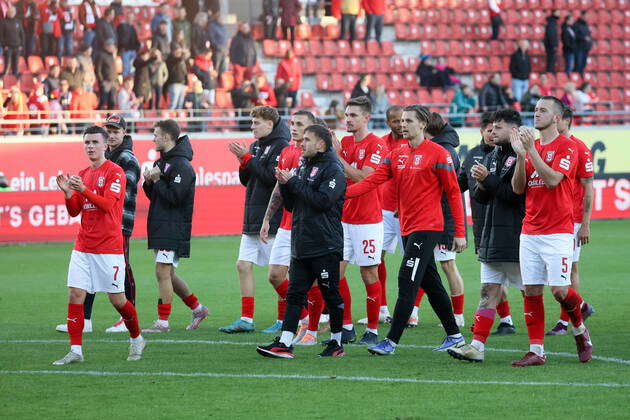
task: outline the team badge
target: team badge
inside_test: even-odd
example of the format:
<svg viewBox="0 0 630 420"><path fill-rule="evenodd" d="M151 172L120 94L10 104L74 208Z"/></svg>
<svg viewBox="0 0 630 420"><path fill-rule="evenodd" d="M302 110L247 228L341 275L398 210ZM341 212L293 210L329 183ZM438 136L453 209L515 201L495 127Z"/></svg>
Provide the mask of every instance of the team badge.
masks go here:
<svg viewBox="0 0 630 420"><path fill-rule="evenodd" d="M414 155L414 160L413 162L414 166L419 166L423 155Z"/></svg>
<svg viewBox="0 0 630 420"><path fill-rule="evenodd" d="M314 178L318 172L318 167L313 167L310 174L310 178Z"/></svg>
<svg viewBox="0 0 630 420"><path fill-rule="evenodd" d="M359 160L363 160L365 157L365 149L360 149L359 152Z"/></svg>
<svg viewBox="0 0 630 420"><path fill-rule="evenodd" d="M548 151L546 157L546 162L551 162L553 159L555 152L556 151Z"/></svg>
<svg viewBox="0 0 630 420"><path fill-rule="evenodd" d="M505 167L509 167L513 165L513 164L516 160L517 159L513 156L509 156L506 160L505 165Z"/></svg>
<svg viewBox="0 0 630 420"><path fill-rule="evenodd" d="M98 187L103 187L105 182L105 178L102 176L101 175L98 179L97 183Z"/></svg>

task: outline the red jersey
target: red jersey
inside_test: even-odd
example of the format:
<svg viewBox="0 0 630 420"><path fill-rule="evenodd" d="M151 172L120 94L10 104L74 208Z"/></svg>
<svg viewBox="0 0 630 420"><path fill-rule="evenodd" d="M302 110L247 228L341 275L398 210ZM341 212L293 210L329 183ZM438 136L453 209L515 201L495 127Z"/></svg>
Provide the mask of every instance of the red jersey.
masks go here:
<svg viewBox="0 0 630 420"><path fill-rule="evenodd" d="M397 197L395 184L393 180L390 180L381 185L380 190L382 198L382 209L394 212L397 208ZM396 139L391 132L386 136L382 138L386 143L390 152L391 152L400 147L408 144L408 140L403 138Z"/></svg>
<svg viewBox="0 0 630 420"><path fill-rule="evenodd" d="M360 170L365 167L378 168L388 153L387 145L384 140L370 132L365 138L358 142L351 136L344 137L341 141L341 155L346 162L353 167ZM342 222L350 224L374 224L382 221L381 198L378 190L374 190L367 194L354 198L345 200L342 215ZM347 187L356 183L347 176Z"/></svg>
<svg viewBox="0 0 630 420"><path fill-rule="evenodd" d="M89 167L79 172L86 189L82 194L75 191L71 198L66 200L66 206L71 215L75 216L81 213L81 226L75 244L74 249L81 252L97 254L123 254L122 215L126 182L126 178L123 169L107 159L101 166L95 169Z"/></svg>
<svg viewBox="0 0 630 420"><path fill-rule="evenodd" d="M437 144L425 139L420 145L414 148L408 144L399 147L391 152L378 169L360 182L348 187L345 197L356 197L372 190L391 179L398 199L398 209L402 235L405 236L417 231L444 231L444 220L441 203L441 195L445 192L453 215L455 226L455 237L465 237L464 214L461 195L451 155L444 148Z"/></svg>
<svg viewBox="0 0 630 420"><path fill-rule="evenodd" d="M577 164L573 195L574 199L573 216L573 223L583 223L584 198L585 190L580 180L584 178L589 178L594 176L594 171L592 159L592 154L589 148L579 139L571 135L569 139L573 140L577 148Z"/></svg>
<svg viewBox="0 0 630 420"><path fill-rule="evenodd" d="M291 144L282 150L279 156L278 169L289 170L293 170L297 169L300 163L303 150L294 144ZM280 225L280 228L287 230L292 230L292 213L283 208L283 213Z"/></svg>
<svg viewBox="0 0 630 420"><path fill-rule="evenodd" d="M522 233L533 235L542 235L562 233L573 233L573 188L576 165L577 147L572 140L560 134L550 144L542 145L539 138L535 141L534 146L545 163L553 169L565 175L559 185L552 189L546 187L532 163L530 158L526 157L525 167L527 183L526 188L526 212L522 227Z"/></svg>

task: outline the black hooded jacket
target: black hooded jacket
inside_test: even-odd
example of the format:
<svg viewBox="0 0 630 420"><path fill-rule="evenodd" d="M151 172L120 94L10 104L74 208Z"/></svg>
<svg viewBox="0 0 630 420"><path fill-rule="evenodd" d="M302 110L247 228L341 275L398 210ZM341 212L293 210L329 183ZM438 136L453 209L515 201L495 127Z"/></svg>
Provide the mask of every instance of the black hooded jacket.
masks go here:
<svg viewBox="0 0 630 420"><path fill-rule="evenodd" d="M593 44L592 41L591 31L587 22L584 19L580 18L576 20L573 26L575 32L576 42L576 49L589 51L592 47Z"/></svg>
<svg viewBox="0 0 630 420"><path fill-rule="evenodd" d="M559 43L558 22L559 18L553 15L547 16L547 22L545 28L545 33L544 44L547 49L552 49L558 47Z"/></svg>
<svg viewBox="0 0 630 420"><path fill-rule="evenodd" d="M346 180L342 165L333 151L329 151L317 154L303 163L298 169L298 174L280 187L283 200L286 209L292 212L292 229L291 252L293 259L312 258L334 253L343 254L343 230L341 222L341 218L346 187Z"/></svg>
<svg viewBox="0 0 630 420"><path fill-rule="evenodd" d="M254 235L259 234L270 197L276 183L275 172L278 163L281 150L288 146L290 138L290 132L286 122L280 118L270 134L257 140L251 144L249 151L251 158L239 168L239 177L242 184L246 187L245 206L243 222L243 234ZM277 212L270 221L270 228L269 233L272 235L276 233L281 220L282 212Z"/></svg>
<svg viewBox="0 0 630 420"><path fill-rule="evenodd" d="M484 189L479 189L476 183L470 189L472 198L486 205L486 211L483 230L478 253L480 261L485 263L498 262L519 262L519 243L522 223L525 213L525 194L518 195L513 192L511 181L516 163L516 155L509 144L496 145L494 150L485 157L484 164L489 169L489 174L481 183Z"/></svg>
<svg viewBox="0 0 630 420"><path fill-rule="evenodd" d="M178 140L174 148L164 154L153 164L161 169L160 179L154 183L145 180L143 188L150 201L150 205L147 224L148 244L148 249L161 249L175 251L178 257L185 258L190 257L190 244L196 175L191 164L193 152L188 136L182 136Z"/></svg>
<svg viewBox="0 0 630 420"><path fill-rule="evenodd" d="M112 151L106 150L105 157L109 160L115 163L121 167L125 173L126 177L126 187L122 219L123 225L122 230L124 236L131 236L134 226L137 191L137 186L140 176L140 166L133 152L133 145L131 136L125 135L121 144L117 148Z"/></svg>

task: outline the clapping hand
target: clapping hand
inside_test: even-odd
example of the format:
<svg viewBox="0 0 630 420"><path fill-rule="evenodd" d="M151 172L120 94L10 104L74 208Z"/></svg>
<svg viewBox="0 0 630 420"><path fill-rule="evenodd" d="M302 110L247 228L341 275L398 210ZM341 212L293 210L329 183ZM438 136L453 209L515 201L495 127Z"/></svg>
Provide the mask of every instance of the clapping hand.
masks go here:
<svg viewBox="0 0 630 420"><path fill-rule="evenodd" d="M513 149L517 155L521 158L525 158L526 154L526 150L525 150L521 141L521 135L519 131L515 129L511 131L510 136L510 142Z"/></svg>
<svg viewBox="0 0 630 420"><path fill-rule="evenodd" d="M291 171L287 170L284 170L276 168L276 173L275 175L278 182L283 185L285 184L294 176Z"/></svg>
<svg viewBox="0 0 630 420"><path fill-rule="evenodd" d="M484 165L480 163L477 163L471 167L471 174L474 179L479 182L481 182L487 177L489 173L487 169Z"/></svg>
<svg viewBox="0 0 630 420"><path fill-rule="evenodd" d="M229 151L234 154L237 158L241 158L246 154L248 150L246 145L244 143L234 142L229 142L228 147Z"/></svg>
<svg viewBox="0 0 630 420"><path fill-rule="evenodd" d="M59 174L56 178L57 184L62 191L66 193L71 193L71 190L69 182L69 175Z"/></svg>
<svg viewBox="0 0 630 420"><path fill-rule="evenodd" d="M77 191L82 192L86 189L84 185L81 177L77 175L73 175L69 177L69 182L70 188Z"/></svg>

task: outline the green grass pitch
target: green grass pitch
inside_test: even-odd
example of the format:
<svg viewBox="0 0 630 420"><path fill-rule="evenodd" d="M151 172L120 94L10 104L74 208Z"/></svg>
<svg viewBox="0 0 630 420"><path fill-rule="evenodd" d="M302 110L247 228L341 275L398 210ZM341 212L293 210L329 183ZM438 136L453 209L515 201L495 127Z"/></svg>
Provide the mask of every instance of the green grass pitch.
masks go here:
<svg viewBox="0 0 630 420"><path fill-rule="evenodd" d="M174 302L170 334L145 336L150 341L141 362L127 362L127 335L104 332L118 317L104 295L97 296L93 318L95 332L84 336L85 363L63 367L51 367L51 362L67 353L67 336L53 330L66 317L66 276L71 243L1 246L0 297L0 416L4 418L224 418L573 418L628 418L630 387L630 342L627 328L629 255L627 249L630 221L605 221L592 223L592 242L582 251L582 294L598 311L588 322L597 357L585 366L578 362L572 336L547 338L548 364L526 369L511 368L510 361L521 357L528 347L520 293L510 290L512 313L518 331L515 336L489 337L485 363L467 364L429 349L442 341L443 332L426 299L420 312L420 327L407 330L395 355L377 358L358 345L347 346L347 357L329 360L315 357L321 347L297 347L295 360L275 360L260 357L254 350L257 343L267 344L273 337L259 333L226 335L217 330L239 316L240 302L235 266L239 237L213 237L193 239L191 260L183 260L178 271L212 314L197 331L184 331L190 316L188 308L178 300ZM138 311L142 327L151 325L156 316L157 287L154 277L152 253L146 250L146 240L135 240L132 246L132 262L138 289ZM470 339L469 327L479 294L479 266L471 248L458 257L458 265L466 284L466 338ZM256 329L266 328L276 319L275 293L266 280L266 270L256 268ZM353 293L353 319L365 317L365 292L356 269L350 269L348 277ZM398 256L388 256L388 294L390 311L395 303ZM545 296L547 328L554 324L560 310L547 289ZM379 334L384 335L388 326L381 326Z"/></svg>

